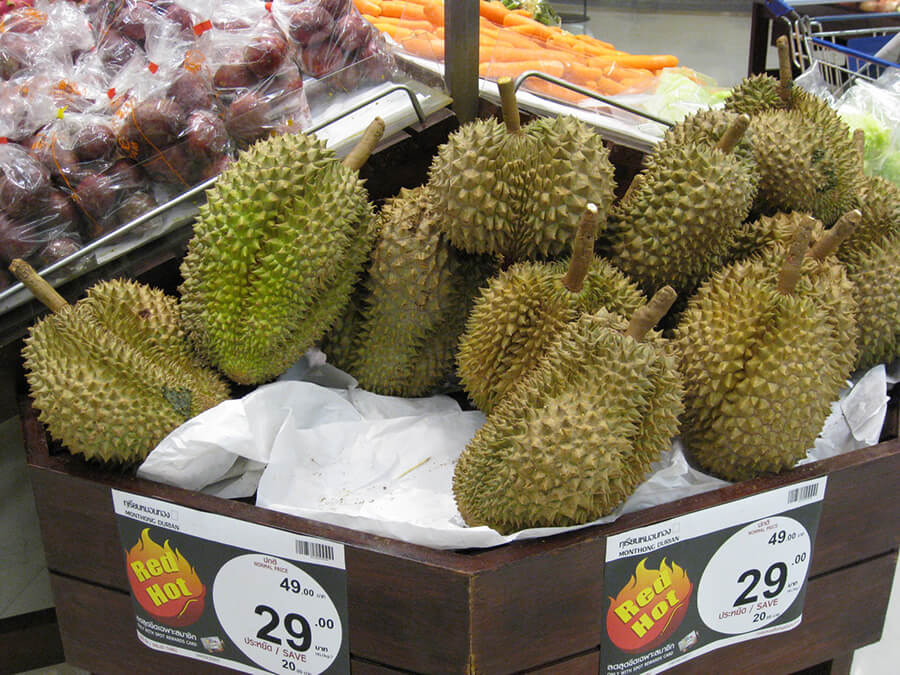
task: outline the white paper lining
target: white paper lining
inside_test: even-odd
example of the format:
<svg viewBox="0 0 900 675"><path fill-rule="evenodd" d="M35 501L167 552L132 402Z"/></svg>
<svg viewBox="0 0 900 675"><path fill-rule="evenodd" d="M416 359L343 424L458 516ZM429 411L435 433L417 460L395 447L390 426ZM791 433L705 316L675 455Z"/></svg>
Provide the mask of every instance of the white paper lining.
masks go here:
<svg viewBox="0 0 900 675"><path fill-rule="evenodd" d="M456 459L486 417L480 411L463 411L454 399L444 396L410 399L375 395L358 388L355 379L325 363L322 353L312 349L281 381L262 386L241 399L227 401L195 417L171 433L152 451L137 472L141 477L226 498L246 497L255 493L258 506L416 544L442 549L491 547L514 540L540 537L611 521L624 514L728 485L689 466L678 438L655 466L648 478L620 508L602 519L576 527L529 529L505 536L487 527L467 527L457 511L452 493L452 476ZM877 443L887 408L887 384L896 382L899 368L896 362L889 377L883 364L859 375L832 407L832 413L803 464Z"/></svg>

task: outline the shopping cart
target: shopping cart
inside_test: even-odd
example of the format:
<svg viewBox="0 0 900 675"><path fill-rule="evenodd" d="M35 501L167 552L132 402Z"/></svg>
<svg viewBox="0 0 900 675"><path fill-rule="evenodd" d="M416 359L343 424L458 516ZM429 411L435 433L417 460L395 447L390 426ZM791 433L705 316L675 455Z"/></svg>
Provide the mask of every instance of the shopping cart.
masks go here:
<svg viewBox="0 0 900 675"><path fill-rule="evenodd" d="M814 65L818 66L832 94L839 95L856 79L872 81L882 75L887 68L900 68L895 57L889 57L900 51L900 12L822 15L813 17L802 13L803 5L823 4L818 2L768 0L766 4L769 11L787 25L792 62L801 71L805 71Z"/></svg>

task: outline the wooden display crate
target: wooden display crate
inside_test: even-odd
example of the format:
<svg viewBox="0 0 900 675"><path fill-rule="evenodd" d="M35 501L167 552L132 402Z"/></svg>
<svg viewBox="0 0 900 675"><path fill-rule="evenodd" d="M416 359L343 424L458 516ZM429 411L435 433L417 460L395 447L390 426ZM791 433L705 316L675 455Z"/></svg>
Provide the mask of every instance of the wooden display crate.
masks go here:
<svg viewBox="0 0 900 675"><path fill-rule="evenodd" d="M27 397L20 398L28 460L67 662L98 673L192 673L223 672L205 663L150 650L138 641L121 545L110 492L113 488L247 521L340 542L345 546L352 673L499 673L585 674L598 672L603 621L608 593L604 586L605 547L607 536L826 474L828 482L812 558L802 623L793 630L719 649L671 669L672 673L848 673L853 650L880 639L897 558L900 511L896 507L900 457L896 409L888 417L883 441L875 446L809 464L778 476L748 481L623 516L613 523L547 538L510 544L486 550L440 551L329 525L97 468L51 445Z"/></svg>

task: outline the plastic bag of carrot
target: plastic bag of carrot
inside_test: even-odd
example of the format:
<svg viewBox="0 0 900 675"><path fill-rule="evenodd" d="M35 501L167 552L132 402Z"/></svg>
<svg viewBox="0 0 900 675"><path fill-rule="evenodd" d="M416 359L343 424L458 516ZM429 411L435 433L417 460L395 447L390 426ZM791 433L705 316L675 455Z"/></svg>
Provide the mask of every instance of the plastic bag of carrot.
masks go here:
<svg viewBox="0 0 900 675"><path fill-rule="evenodd" d="M603 95L644 92L651 90L661 69L678 66L678 57L668 54L634 54L618 49L611 44L587 35L572 34L558 26L541 23L524 9L508 9L501 1L480 0L479 73L481 77L494 79L505 76L516 77L525 71L536 70L562 79ZM444 60L444 0L353 0L363 17L413 55L435 61ZM585 100L585 96L546 81L533 78L526 82L526 87L561 100L577 104Z"/></svg>

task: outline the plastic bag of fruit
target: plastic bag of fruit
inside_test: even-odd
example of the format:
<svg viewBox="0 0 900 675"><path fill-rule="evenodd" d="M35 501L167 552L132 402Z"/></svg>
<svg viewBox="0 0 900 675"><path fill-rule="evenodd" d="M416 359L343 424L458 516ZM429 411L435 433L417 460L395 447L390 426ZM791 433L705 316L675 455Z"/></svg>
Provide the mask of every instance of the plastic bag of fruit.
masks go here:
<svg viewBox="0 0 900 675"><path fill-rule="evenodd" d="M79 217L70 199L54 185L46 168L21 145L14 143L1 143L0 148L0 260L7 264L14 258L24 258L41 267L78 249L81 243L78 227Z"/></svg>
<svg viewBox="0 0 900 675"><path fill-rule="evenodd" d="M273 17L295 47L299 65L303 72L317 79L327 79L336 89L350 91L364 85L388 79L395 74L396 64L390 49L381 33L364 19L351 0L276 0L271 3Z"/></svg>

